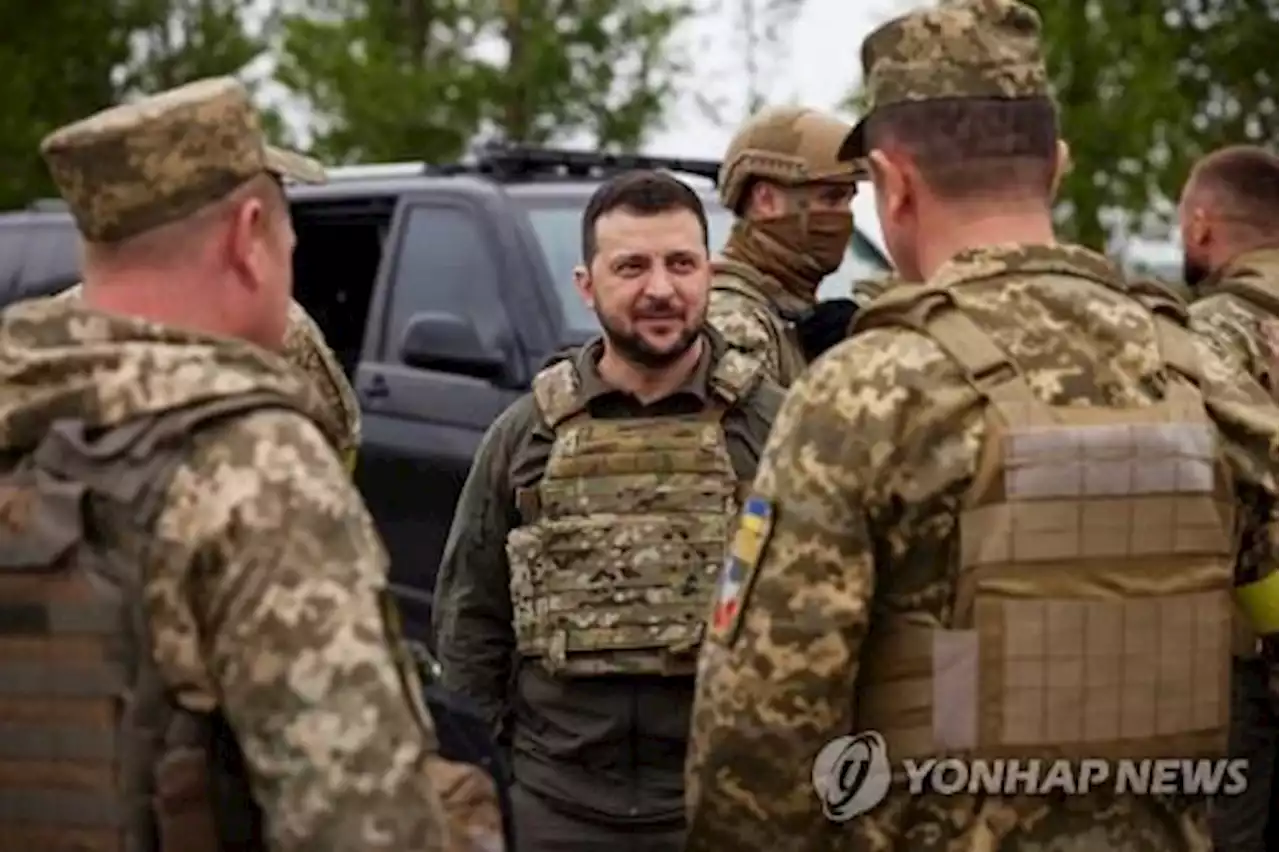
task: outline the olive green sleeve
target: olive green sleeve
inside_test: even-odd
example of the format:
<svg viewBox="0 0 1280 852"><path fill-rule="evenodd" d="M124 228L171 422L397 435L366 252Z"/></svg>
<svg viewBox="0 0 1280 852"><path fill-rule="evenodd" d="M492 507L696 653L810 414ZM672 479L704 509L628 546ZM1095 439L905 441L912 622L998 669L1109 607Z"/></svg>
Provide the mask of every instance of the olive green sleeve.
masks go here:
<svg viewBox="0 0 1280 852"><path fill-rule="evenodd" d="M433 617L437 651L445 684L476 702L496 731L505 714L508 684L515 644L509 566L505 548L506 537L516 521L514 493L510 472L517 445L532 427L536 416L531 396L517 401L493 424L483 438L461 493L439 569L433 604Z"/></svg>

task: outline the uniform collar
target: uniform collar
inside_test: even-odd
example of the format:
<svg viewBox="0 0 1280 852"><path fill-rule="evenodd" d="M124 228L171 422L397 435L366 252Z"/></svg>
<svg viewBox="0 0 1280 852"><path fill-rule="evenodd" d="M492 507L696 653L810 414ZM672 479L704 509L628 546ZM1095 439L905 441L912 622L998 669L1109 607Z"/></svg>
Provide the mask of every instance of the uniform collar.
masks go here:
<svg viewBox="0 0 1280 852"><path fill-rule="evenodd" d="M1197 290L1201 297L1209 295L1222 283L1229 280L1246 278L1261 279L1274 293L1279 287L1277 271L1280 264L1280 250L1273 247L1248 251L1238 255L1206 279Z"/></svg>
<svg viewBox="0 0 1280 852"><path fill-rule="evenodd" d="M589 404L594 400L623 391L610 385L599 373L598 364L603 353L604 343L602 338L597 338L582 347L575 359L575 367L579 380L579 391L584 405ZM712 394L711 377L717 353L717 340L707 334L704 338L703 351L694 369L683 384L675 389L669 396L692 395L704 404L709 402Z"/></svg>
<svg viewBox="0 0 1280 852"><path fill-rule="evenodd" d="M931 286L946 287L961 283L1010 274L1061 274L1091 279L1110 288L1123 291L1128 289L1124 275L1118 266L1104 256L1083 247L1065 244L1027 245L1021 244L1004 244L965 250L955 255L938 269L927 283Z"/></svg>

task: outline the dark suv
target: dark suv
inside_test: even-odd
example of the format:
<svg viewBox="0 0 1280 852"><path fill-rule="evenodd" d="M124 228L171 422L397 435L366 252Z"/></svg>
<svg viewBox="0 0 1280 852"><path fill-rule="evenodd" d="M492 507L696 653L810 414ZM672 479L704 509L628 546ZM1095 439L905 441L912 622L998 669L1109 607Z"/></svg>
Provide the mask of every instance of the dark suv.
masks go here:
<svg viewBox="0 0 1280 852"><path fill-rule="evenodd" d="M461 485L483 433L500 412L528 388L533 375L552 353L594 335L597 322L573 289L572 270L580 255L580 218L587 199L602 178L628 168L664 168L688 177L707 205L712 246L722 245L733 219L714 197L715 162L530 149L503 148L484 151L472 161L456 165L396 164L336 168L327 185L289 189L298 244L295 259L295 295L318 322L356 385L364 415L364 434L356 479L391 553L393 582L414 592L419 605L406 609L407 628L424 639L430 592ZM0 304L59 291L77 280L76 240L71 219L58 202L40 202L29 210L0 216ZM868 239L858 233L842 268L823 285L824 295L847 296L853 279L885 275L889 266Z"/></svg>

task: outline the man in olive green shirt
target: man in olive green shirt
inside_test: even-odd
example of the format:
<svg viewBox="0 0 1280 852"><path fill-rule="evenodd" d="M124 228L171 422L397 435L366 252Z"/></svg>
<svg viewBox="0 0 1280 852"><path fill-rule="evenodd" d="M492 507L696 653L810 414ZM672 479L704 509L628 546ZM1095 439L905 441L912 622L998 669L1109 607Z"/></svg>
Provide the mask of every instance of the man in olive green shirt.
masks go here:
<svg viewBox="0 0 1280 852"><path fill-rule="evenodd" d="M550 363L534 380L533 390L502 414L482 442L462 493L439 572L435 606L437 646L445 683L477 703L511 747L515 782L511 799L522 852L550 850L682 850L684 829L683 770L698 649L741 485L750 481L782 394L757 359L731 348L705 326L711 272L703 207L686 185L659 173L635 172L602 185L584 213L584 264L576 273L579 292L601 321L603 337Z"/></svg>

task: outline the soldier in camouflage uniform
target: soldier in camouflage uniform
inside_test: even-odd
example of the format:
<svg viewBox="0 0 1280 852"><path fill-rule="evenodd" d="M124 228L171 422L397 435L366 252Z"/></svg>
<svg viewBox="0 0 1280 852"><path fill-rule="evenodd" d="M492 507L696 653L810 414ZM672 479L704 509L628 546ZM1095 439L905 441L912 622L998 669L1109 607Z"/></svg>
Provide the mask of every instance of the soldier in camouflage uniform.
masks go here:
<svg viewBox="0 0 1280 852"><path fill-rule="evenodd" d="M816 304L816 291L826 276L838 269L847 251L854 227L851 208L856 170L835 155L850 126L810 108L767 108L750 119L731 141L719 174L720 201L737 216L728 240L715 263L708 322L732 347L761 359L771 377L785 387L790 385L810 361L796 326L811 316Z"/></svg>
<svg viewBox="0 0 1280 852"><path fill-rule="evenodd" d="M1169 296L1154 314L1132 292L1117 266L1088 249L1055 243L1050 204L1063 153L1041 53L1039 15L1016 0L968 0L898 17L868 36L861 51L873 108L847 141L845 156L867 158L889 251L907 279L926 283L885 294L859 316L853 336L823 356L789 391L766 448L715 598L716 610L700 660L688 773L689 850L854 850L1191 852L1209 847L1204 802L1167 795L1133 795L1102 783L1076 795L1039 795L1016 776L949 796L926 787L918 796L890 774L906 757L1027 758L1219 757L1226 751L1232 577L1276 571L1276 416L1266 391L1194 339L1183 303Z"/></svg>
<svg viewBox="0 0 1280 852"><path fill-rule="evenodd" d="M439 574L435 599L437 645L446 684L475 700L511 747L516 785L512 797L522 852L577 850L672 852L681 848L683 833L683 764L696 659L709 595L742 483L750 481L782 389L763 380L759 361L729 349L703 329L710 278L704 210L688 187L667 175L639 171L602 184L584 213L584 266L578 272L579 291L598 316L605 335L538 373L531 392L502 414L484 437L460 499Z"/></svg>
<svg viewBox="0 0 1280 852"><path fill-rule="evenodd" d="M1254 146L1233 146L1211 153L1195 166L1184 188L1179 206L1184 254L1184 279L1194 298L1190 307L1191 325L1219 355L1269 389L1274 397L1277 392L1274 345L1280 298L1278 267L1276 198L1280 185L1280 167L1274 154ZM1237 640L1234 667L1231 754L1250 759L1250 787L1245 795L1215 800L1212 813L1216 851L1268 849L1273 841L1276 798L1274 789L1277 747L1277 719L1274 697L1268 687L1268 664L1251 631L1241 630ZM1277 597L1276 574L1238 591L1243 601L1274 608Z"/></svg>
<svg viewBox="0 0 1280 852"><path fill-rule="evenodd" d="M360 442L361 426L361 415L356 395L339 362L326 342L322 331L302 306L297 301L291 301L282 353L289 362L307 376L325 403L324 421L318 423L338 452L348 470L354 470ZM83 284L78 284L52 298L80 299L83 292Z"/></svg>
<svg viewBox="0 0 1280 852"><path fill-rule="evenodd" d="M50 134L41 151L83 237L84 285L80 298L21 302L0 315L0 687L0 848L174 850L197 852L318 850L500 850L500 819L492 784L481 771L441 760L414 669L405 662L386 588L387 554L325 431L326 408L305 378L269 350L281 350L288 326L294 237L281 180L321 181L325 173L314 161L266 146L245 88L230 78L215 78L105 111Z"/></svg>

